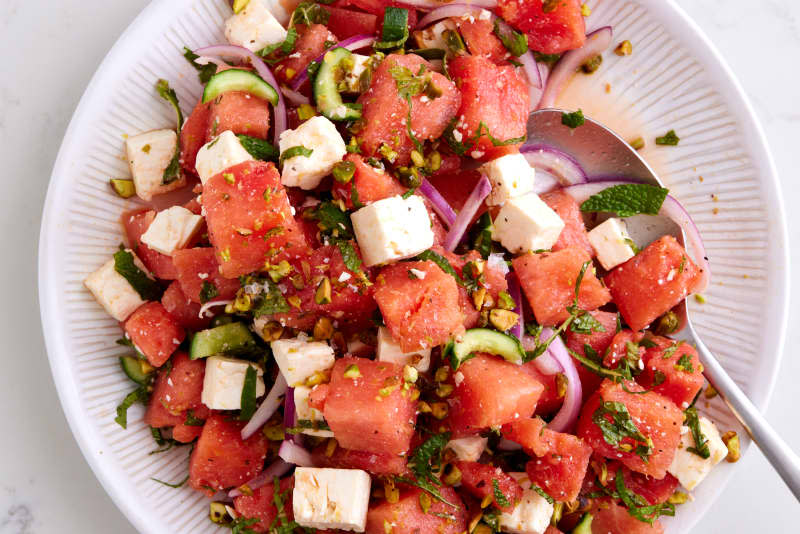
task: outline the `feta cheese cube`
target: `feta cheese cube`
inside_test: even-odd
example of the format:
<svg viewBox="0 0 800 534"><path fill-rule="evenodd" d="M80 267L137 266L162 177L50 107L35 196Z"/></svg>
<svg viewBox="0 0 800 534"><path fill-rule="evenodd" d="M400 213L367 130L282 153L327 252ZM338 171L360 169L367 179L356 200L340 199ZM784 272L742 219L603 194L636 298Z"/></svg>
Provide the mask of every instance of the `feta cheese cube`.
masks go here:
<svg viewBox="0 0 800 534"><path fill-rule="evenodd" d="M146 201L150 201L153 197L183 187L186 183L186 179L182 176L168 184L163 184L163 176L165 171L174 157L178 140L175 130L162 129L164 130L155 130L128 137L126 141L126 155L137 196Z"/></svg>
<svg viewBox="0 0 800 534"><path fill-rule="evenodd" d="M488 443L488 438L477 436L472 436L450 440L445 447L452 450L458 459L462 461L477 462L484 451Z"/></svg>
<svg viewBox="0 0 800 534"><path fill-rule="evenodd" d="M299 155L284 160L281 180L284 186L299 187L306 190L315 189L324 177L331 173L335 164L339 162L347 153L344 141L333 123L324 116L315 116L303 123L294 130L287 130L280 134L279 146L281 154L292 148L301 146L313 151L307 156Z"/></svg>
<svg viewBox="0 0 800 534"><path fill-rule="evenodd" d="M443 35L446 30L456 30L457 27L454 21L450 19L446 19L420 31L415 31L413 35L418 47L422 49L430 49L434 48L438 49L449 50L447 43Z"/></svg>
<svg viewBox="0 0 800 534"><path fill-rule="evenodd" d="M338 529L364 533L370 493L371 481L369 474L362 470L351 469L311 468L298 467L295 471L295 482L292 501L294 519L301 526L320 529Z"/></svg>
<svg viewBox="0 0 800 534"><path fill-rule="evenodd" d="M244 147L232 131L226 130L211 141L205 144L197 153L195 166L202 185L214 176L235 165L254 159Z"/></svg>
<svg viewBox="0 0 800 534"><path fill-rule="evenodd" d="M352 67L347 70L344 77L345 91L349 93L361 93L361 77L366 71L370 69L371 57L357 54L352 54L352 58L353 62Z"/></svg>
<svg viewBox="0 0 800 534"><path fill-rule="evenodd" d="M529 193L522 196L510 199L503 206L494 221L493 239L499 242L512 253L524 253L530 251L550 249L557 241L565 225L556 212L552 209L534 193Z"/></svg>
<svg viewBox="0 0 800 534"><path fill-rule="evenodd" d="M428 212L421 198L415 194L404 200L400 195L377 201L356 211L351 218L356 236L365 264L369 267L412 257L428 249L433 245L434 237Z"/></svg>
<svg viewBox="0 0 800 534"><path fill-rule="evenodd" d="M530 166L525 157L519 153L504 156L486 163L481 168L491 182L492 190L486 200L486 204L490 206L501 205L510 199L524 195L533 191L535 174L534 168Z"/></svg>
<svg viewBox="0 0 800 534"><path fill-rule="evenodd" d="M717 429L713 423L705 417L699 417L699 428L707 440L710 453L709 458L705 459L689 451L688 448L696 446L692 433L688 427L682 427L681 443L669 468L668 472L677 478L683 487L690 491L694 490L705 478L717 464L727 457L728 450Z"/></svg>
<svg viewBox="0 0 800 534"><path fill-rule="evenodd" d="M294 400L298 426L304 427L309 426L303 429L301 433L319 437L334 437L333 432L328 429L323 415L320 411L309 406L308 401L312 388L304 386L294 386Z"/></svg>
<svg viewBox="0 0 800 534"><path fill-rule="evenodd" d="M327 343L321 342L309 341L304 337L278 340L270 342L274 358L289 386L294 387L304 384L307 379L319 371L324 371L334 366L334 351Z"/></svg>
<svg viewBox="0 0 800 534"><path fill-rule="evenodd" d="M174 206L165 210L158 212L152 223L141 237L141 241L150 248L170 257L175 250L184 248L201 227L203 221L202 217L181 206Z"/></svg>
<svg viewBox="0 0 800 534"><path fill-rule="evenodd" d="M502 512L500 518L501 531L512 534L543 534L547 530L554 511L554 505L549 503L546 499L532 489L530 481L525 473L508 473L518 481L523 488L523 495L520 501L511 512Z"/></svg>
<svg viewBox="0 0 800 534"><path fill-rule="evenodd" d="M421 372L426 372L430 369L431 350L430 348L418 350L406 353L402 349L399 343L394 340L387 327L380 327L378 331L377 361L386 361L398 364L402 366L411 365Z"/></svg>
<svg viewBox="0 0 800 534"><path fill-rule="evenodd" d="M610 218L597 226L588 233L588 238L597 255L597 258L605 270L610 270L635 256L635 252L632 246L633 241L630 239L625 221L618 218Z"/></svg>
<svg viewBox="0 0 800 534"><path fill-rule="evenodd" d="M85 279L84 284L90 291L101 306L117 321L124 321L138 308L145 303L139 294L122 275L115 270L115 260L112 258L97 270L91 274ZM149 274L145 266L132 251L128 250L133 255L135 264L144 272Z"/></svg>
<svg viewBox="0 0 800 534"><path fill-rule="evenodd" d="M264 0L250 0L244 9L227 20L225 24L225 36L229 43L246 48L254 52L261 50L267 46L283 42L287 36L287 31L272 13Z"/></svg>
<svg viewBox="0 0 800 534"><path fill-rule="evenodd" d="M201 400L208 408L216 410L236 410L241 409L241 398L248 367L253 367L257 370L256 389L256 396L259 397L265 394L265 385L263 379L263 371L259 365L251 362L216 355L207 357Z"/></svg>

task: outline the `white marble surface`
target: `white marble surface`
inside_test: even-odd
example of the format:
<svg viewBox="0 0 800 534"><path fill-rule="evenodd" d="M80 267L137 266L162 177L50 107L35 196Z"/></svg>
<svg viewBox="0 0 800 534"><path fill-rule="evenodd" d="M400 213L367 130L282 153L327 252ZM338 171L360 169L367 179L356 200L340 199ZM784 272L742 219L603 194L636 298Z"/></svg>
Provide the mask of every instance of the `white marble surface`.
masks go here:
<svg viewBox="0 0 800 534"><path fill-rule="evenodd" d="M102 490L77 448L59 406L44 351L37 303L36 266L40 213L52 165L69 118L91 76L108 49L147 1L87 2L83 0L1 0L0 5L0 50L4 51L0 82L0 156L3 174L0 201L0 249L4 251L0 269L5 304L0 310L3 367L0 371L0 420L5 424L0 439L0 534L115 532L121 534L135 532ZM794 272L800 275L800 196L795 177L800 161L796 137L800 124L800 105L797 88L800 83L800 3L793 0L678 0L710 36L736 72L764 124L783 182L788 214ZM696 533L797 532L798 505L756 449L745 458L722 496L697 528ZM800 359L792 348L800 345L800 329L791 328L778 386L766 415L796 450L800 450L796 381L800 373ZM789 325L800 325L800 311L793 306ZM800 302L800 284L793 284L793 302Z"/></svg>

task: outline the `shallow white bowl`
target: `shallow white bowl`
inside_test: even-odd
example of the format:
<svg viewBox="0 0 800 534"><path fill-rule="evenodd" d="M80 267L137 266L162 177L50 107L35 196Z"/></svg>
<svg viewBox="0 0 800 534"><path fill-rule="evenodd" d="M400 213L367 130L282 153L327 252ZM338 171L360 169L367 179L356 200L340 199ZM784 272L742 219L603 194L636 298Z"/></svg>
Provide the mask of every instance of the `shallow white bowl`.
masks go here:
<svg viewBox="0 0 800 534"><path fill-rule="evenodd" d="M207 498L188 489L173 490L149 480L182 481L187 469L186 448L149 456L153 443L138 406L130 410L128 430L122 430L113 420L115 407L132 387L117 363L119 329L83 288L82 279L107 259L123 237L118 221L121 212L137 204L117 198L108 188L108 178L128 175L123 152L123 135L173 125L173 113L152 89L157 78L169 78L187 112L202 90L194 72L181 55L181 46L195 47L224 41L221 26L230 11L225 0L157 0L145 9L120 38L98 69L73 117L56 162L44 210L39 263L41 315L53 374L67 418L86 459L111 497L140 532L208 533L217 530L207 519ZM627 38L634 43L634 55L622 59L609 52L599 73L579 79L567 92L561 104L578 103L589 114L628 135L639 133L649 141L674 127L682 139L679 147L647 148L644 153L695 218L705 238L713 276L706 304L692 306L699 333L757 405L764 408L775 382L786 327L788 286L788 260L785 221L776 173L760 127L747 100L722 58L692 21L670 0L590 0L589 29L613 24L616 42ZM695 493L695 502L680 507L678 517L666 521L669 533L687 533L720 492L735 466L725 463ZM725 428L737 426L720 403L700 406Z"/></svg>

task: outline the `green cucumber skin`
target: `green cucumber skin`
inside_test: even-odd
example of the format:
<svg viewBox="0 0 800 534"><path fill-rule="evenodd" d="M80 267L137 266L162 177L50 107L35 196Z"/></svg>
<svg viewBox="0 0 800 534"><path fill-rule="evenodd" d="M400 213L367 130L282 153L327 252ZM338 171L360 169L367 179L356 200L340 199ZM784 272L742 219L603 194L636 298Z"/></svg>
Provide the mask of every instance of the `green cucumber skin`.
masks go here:
<svg viewBox="0 0 800 534"><path fill-rule="evenodd" d="M331 120L356 120L362 117L361 111L348 107L343 101L336 87L335 70L343 60L352 56L351 52L344 48L335 48L328 51L323 58L320 68L314 81L314 97L318 110L327 118ZM333 111L343 107L347 109L344 115L334 115Z"/></svg>
<svg viewBox="0 0 800 534"><path fill-rule="evenodd" d="M445 356L449 357L451 367L455 370L465 361L474 355L474 352L486 352L499 355L511 363L521 364L525 356L525 352L518 339L506 334L485 328L475 328L467 331L462 337L460 341L451 341L446 347L444 351Z"/></svg>
<svg viewBox="0 0 800 534"><path fill-rule="evenodd" d="M256 342L247 326L239 322L234 322L198 332L192 339L189 352L191 359L200 359L219 353L232 354L240 353L255 348Z"/></svg>
<svg viewBox="0 0 800 534"><path fill-rule="evenodd" d="M275 88L256 74L254 72L241 69L230 69L216 74L212 77L206 85L203 94L202 103L206 103L213 100L223 93L231 91L245 91L257 97L266 99L274 106L278 104L279 97Z"/></svg>
<svg viewBox="0 0 800 534"><path fill-rule="evenodd" d="M571 534L592 534L592 524L593 518L592 514L585 513L576 527L573 529Z"/></svg>
<svg viewBox="0 0 800 534"><path fill-rule="evenodd" d="M151 375L143 373L140 361L136 356L120 356L120 363L125 374L134 382L140 385L148 385L151 379Z"/></svg>

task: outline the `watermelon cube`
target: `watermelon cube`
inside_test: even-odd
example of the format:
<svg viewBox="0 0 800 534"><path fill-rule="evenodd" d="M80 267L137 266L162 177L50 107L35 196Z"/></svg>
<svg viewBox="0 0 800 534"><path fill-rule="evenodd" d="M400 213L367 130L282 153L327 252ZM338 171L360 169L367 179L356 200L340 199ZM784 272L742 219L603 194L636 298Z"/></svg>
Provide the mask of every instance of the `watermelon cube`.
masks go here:
<svg viewBox="0 0 800 534"><path fill-rule="evenodd" d="M261 533L268 533L278 515L278 510L275 503L276 492L282 496L283 507L282 511L288 522L293 519L292 500L292 492L294 485L294 477L290 477L280 480L277 489L272 481L263 486L254 490L252 495L244 495L234 498L233 504L236 511L240 516L249 519L259 520L246 528L251 531Z"/></svg>
<svg viewBox="0 0 800 534"><path fill-rule="evenodd" d="M589 313L603 326L604 331L593 331L589 334L576 333L568 328L565 337L565 341L568 348L582 356L587 357L585 349L587 345L601 358L615 335L616 330L617 314L598 310ZM584 401L597 389L602 381L602 378L581 364L576 362L576 366L581 380Z"/></svg>
<svg viewBox="0 0 800 534"><path fill-rule="evenodd" d="M646 327L654 320L674 307L697 288L701 277L701 270L691 259L682 246L671 236L664 236L649 245L634 257L611 271L604 279L621 314L630 328L637 331Z"/></svg>
<svg viewBox="0 0 800 534"><path fill-rule="evenodd" d="M557 374L547 375L540 371L534 362L529 362L521 365L522 370L540 383L541 383L544 389L538 401L535 412L536 415L546 415L554 413L560 408L564 400L564 395L559 396L556 380Z"/></svg>
<svg viewBox="0 0 800 534"><path fill-rule="evenodd" d="M236 134L242 134L263 139L268 137L270 122L270 103L243 91L229 91L222 94L211 102L207 134L205 139L210 140L225 131L230 130Z"/></svg>
<svg viewBox="0 0 800 534"><path fill-rule="evenodd" d="M326 43L336 43L337 39L325 26L318 24L307 26L299 23L295 27L299 34L294 51L291 55L277 64L273 71L279 82L288 84L315 59L321 55L328 47Z"/></svg>
<svg viewBox="0 0 800 534"><path fill-rule="evenodd" d="M704 384L703 367L700 363L696 349L687 343L658 336L648 338L657 345L647 349L643 357L644 363L644 370L636 379L642 386L661 394L670 399L678 406L682 408L688 407Z"/></svg>
<svg viewBox="0 0 800 534"><path fill-rule="evenodd" d="M145 416L145 423L154 428L173 427L173 438L181 442L189 442L198 437L202 429L202 425L196 426L186 424L189 409L194 418L202 420L208 418L209 410L201 403L201 396L205 367L204 361L198 360L191 360L186 353L178 351L171 358L172 370L163 368L158 371Z"/></svg>
<svg viewBox="0 0 800 534"><path fill-rule="evenodd" d="M583 46L586 39L584 18L581 11L581 0L563 0L556 3L554 10L545 13L544 2L524 0L499 0L497 10L498 14L512 26L527 34L529 47L544 54L559 54Z"/></svg>
<svg viewBox="0 0 800 534"><path fill-rule="evenodd" d="M337 446L333 451L329 450L327 443L323 443L311 451L315 466L320 467L344 469L360 469L377 476L394 475L403 475L409 472L405 458L397 455L347 449Z"/></svg>
<svg viewBox="0 0 800 534"><path fill-rule="evenodd" d="M380 200L405 193L406 189L388 171L370 166L361 156L354 154L348 154L344 159L355 165L355 173L350 183L346 184L334 182L332 194L343 201L348 209L353 209L353 198L357 197L359 202L365 205Z"/></svg>
<svg viewBox="0 0 800 534"><path fill-rule="evenodd" d="M184 295L194 303L205 303L203 296L214 295L210 300L229 299L233 297L241 286L238 280L223 278L220 273L220 268L213 248L197 247L197 248L177 250L173 255L173 259L178 275L178 281Z"/></svg>
<svg viewBox="0 0 800 534"><path fill-rule="evenodd" d="M378 19L375 14L362 12L330 6L326 6L325 10L331 14L326 27L340 40L344 40L357 35L375 35L378 23Z"/></svg>
<svg viewBox="0 0 800 534"><path fill-rule="evenodd" d="M153 250L141 241L141 237L147 230L157 214L154 210L135 210L123 213L121 220L129 246L156 277L165 280L173 280L177 278L177 272L171 257Z"/></svg>
<svg viewBox="0 0 800 534"><path fill-rule="evenodd" d="M498 468L490 465L466 461L457 461L452 464L461 472L461 482L462 488L481 501L488 496L492 496L494 504L503 511L511 511L517 502L522 498L523 490L519 483L509 475ZM503 504L497 501L496 488L504 496L508 504Z"/></svg>
<svg viewBox="0 0 800 534"><path fill-rule="evenodd" d="M196 176L197 174L195 166L197 154L201 148L207 141L206 137L210 114L211 103L206 103L198 102L181 129L180 141L181 149L180 163L184 172Z"/></svg>
<svg viewBox="0 0 800 534"><path fill-rule="evenodd" d="M159 367L165 363L185 338L185 331L167 311L160 302L150 302L141 306L126 320L124 328L127 335L141 353L145 355L152 366Z"/></svg>
<svg viewBox="0 0 800 534"><path fill-rule="evenodd" d="M443 498L453 505L452 507L434 498L427 513L422 510L420 503L423 490L413 487L405 487L400 491L399 500L393 503L382 500L372 502L368 510L365 534L386 534L387 530L386 525L390 525L392 534L416 534L425 533L448 534L461 534L467 531L467 511L460 497L452 487L442 486L439 490Z"/></svg>
<svg viewBox="0 0 800 534"><path fill-rule="evenodd" d="M628 508L607 499L599 499L593 502L593 506L590 512L593 516L592 527L592 532L597 532L617 534L664 534L664 528L658 519L651 525L635 518L628 512Z"/></svg>
<svg viewBox="0 0 800 534"><path fill-rule="evenodd" d="M200 313L201 305L188 298L184 293L178 281L173 281L165 291L162 297L161 302L166 310L177 322L181 327L191 330L200 330L208 327L211 318L205 317L200 317Z"/></svg>
<svg viewBox="0 0 800 534"><path fill-rule="evenodd" d="M562 190L558 190L541 195L541 199L552 209L553 209L564 222L565 226L561 233L557 242L553 245L552 250L556 251L572 247L585 250L592 257L594 258L595 252L588 238L588 233L577 201L570 195Z"/></svg>
<svg viewBox="0 0 800 534"><path fill-rule="evenodd" d="M458 29L470 54L474 56L483 56L498 64L507 64L506 58L508 55L508 51L494 32L494 25L490 20L486 20L473 17L471 21L469 18L465 20L455 19L460 22Z"/></svg>

